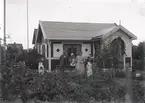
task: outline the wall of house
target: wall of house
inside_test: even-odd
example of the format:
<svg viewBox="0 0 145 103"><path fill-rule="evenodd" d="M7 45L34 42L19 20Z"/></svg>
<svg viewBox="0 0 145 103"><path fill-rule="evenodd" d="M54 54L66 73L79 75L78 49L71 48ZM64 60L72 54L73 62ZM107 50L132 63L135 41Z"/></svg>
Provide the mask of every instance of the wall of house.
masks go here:
<svg viewBox="0 0 145 103"><path fill-rule="evenodd" d="M53 44L53 57L60 57L63 53L63 43L61 44L62 43L58 44ZM91 55L91 44L85 44L81 43L82 47L81 46L81 51L83 56L89 56L90 53Z"/></svg>
<svg viewBox="0 0 145 103"><path fill-rule="evenodd" d="M67 43L62 42L64 43L51 43L51 52L52 52L51 55L51 70L55 69L58 64L59 66L59 57L63 54L64 44L65 44ZM81 44L82 45L81 48L82 53L83 51L83 56L86 57L90 54L92 53L91 46L91 44L89 43L83 43L81 42L76 44ZM50 49L50 46L49 48L47 42L46 44L42 43L41 44L40 50L43 52L42 45L45 45L45 50L44 48L45 53L45 57L46 57L44 64L46 68L48 68L48 64L49 64L48 60L49 58L48 53L49 55L48 51L50 51L47 49ZM73 44L74 43L75 45L75 42L70 42L71 43L70 44ZM68 43L69 45L69 43L68 41L67 45Z"/></svg>
<svg viewBox="0 0 145 103"><path fill-rule="evenodd" d="M56 43L58 44L53 44L53 57L60 57L63 53L63 44L61 43Z"/></svg>
<svg viewBox="0 0 145 103"><path fill-rule="evenodd" d="M91 44L82 44L82 56L89 56L90 53L91 55Z"/></svg>

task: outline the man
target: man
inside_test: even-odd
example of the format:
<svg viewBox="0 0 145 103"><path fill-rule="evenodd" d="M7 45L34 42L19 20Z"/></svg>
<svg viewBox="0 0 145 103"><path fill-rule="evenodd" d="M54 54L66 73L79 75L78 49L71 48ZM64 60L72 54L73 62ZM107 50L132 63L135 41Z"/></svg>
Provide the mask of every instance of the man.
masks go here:
<svg viewBox="0 0 145 103"><path fill-rule="evenodd" d="M60 61L60 68L59 66L60 71L64 71L64 68L67 63L67 56L65 50L62 55L61 55L59 59Z"/></svg>

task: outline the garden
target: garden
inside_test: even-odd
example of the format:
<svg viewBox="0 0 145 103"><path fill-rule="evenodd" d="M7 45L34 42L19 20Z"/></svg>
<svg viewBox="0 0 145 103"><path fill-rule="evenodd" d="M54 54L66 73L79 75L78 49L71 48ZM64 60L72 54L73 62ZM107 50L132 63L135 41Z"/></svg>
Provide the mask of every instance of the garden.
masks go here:
<svg viewBox="0 0 145 103"><path fill-rule="evenodd" d="M115 100L118 103L124 103L126 99L127 88L126 81L126 75L121 71L116 72L114 76L114 72L111 71L107 72L102 71L103 65L102 67L102 63L106 62L106 63L110 64L107 59L108 55L109 55L106 49L102 51L98 58L96 55L97 61L96 59L96 64L93 69L93 74L89 77L88 77L84 75L80 75L74 70L75 71L66 72L60 73L62 72L53 72L49 73L46 70L44 74L40 74L36 68L39 61L43 56L37 53L35 49L31 51L27 52L25 51L21 51L21 52L16 49L14 49L8 48L6 52L6 61L3 61L3 67L1 72L2 74L1 83L2 93L2 97L3 101L8 101L13 103L17 103L15 102L11 102L20 99L22 103L48 103L50 102L59 103L57 102L66 103L110 103ZM132 78L132 97L134 102L137 103L143 103L144 101L144 89L142 85L138 79L134 78Z"/></svg>

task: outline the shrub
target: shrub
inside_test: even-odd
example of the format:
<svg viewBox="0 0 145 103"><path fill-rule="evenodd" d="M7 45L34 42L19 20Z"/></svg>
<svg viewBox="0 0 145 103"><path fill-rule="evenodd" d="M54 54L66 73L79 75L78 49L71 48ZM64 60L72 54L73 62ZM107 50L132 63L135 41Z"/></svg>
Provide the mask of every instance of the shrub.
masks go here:
<svg viewBox="0 0 145 103"><path fill-rule="evenodd" d="M143 70L142 65L142 60L133 59L132 61L133 63L132 64L132 68L135 70Z"/></svg>
<svg viewBox="0 0 145 103"><path fill-rule="evenodd" d="M109 77L106 72L106 74L100 73L96 73L96 75L94 75L88 78L84 78L84 77L79 75L75 72L59 73L49 73L45 72L43 75L38 73L38 72L31 69L26 69L25 75L24 78L33 78L26 82L26 87L28 88L27 90L32 92L37 95L35 95L31 98L27 98L28 100L33 98L37 98L38 100L45 101L45 100L50 101L72 101L83 102L87 102L92 99L98 101L106 100L109 101L113 98L116 98L115 95L118 95L118 97L123 97L122 95L120 96L120 93L122 93L122 88L119 84L118 86L117 90L116 88L117 94L112 90L116 87L117 83L109 79ZM10 93L14 95L19 95L21 92L19 84L20 86L20 84L18 76L15 75L15 76L12 77L12 80L9 86L10 90ZM16 71L20 69L16 68L15 74L19 73L17 72Z"/></svg>
<svg viewBox="0 0 145 103"><path fill-rule="evenodd" d="M117 71L115 72L115 76L119 78L125 78L125 72L121 70L122 71Z"/></svg>
<svg viewBox="0 0 145 103"><path fill-rule="evenodd" d="M138 80L133 80L132 86L133 94L134 101L138 102L139 101L143 101L144 99L144 88L143 87Z"/></svg>
<svg viewBox="0 0 145 103"><path fill-rule="evenodd" d="M108 101L112 99L112 98L116 98L115 95L118 95L118 97L123 97L123 95L120 96L120 92L122 95L122 88L119 84L118 87L115 91L117 91L117 94L115 94L114 89L114 87L115 89L117 84L109 78L109 74L105 73L97 73L94 75L88 78L85 78L79 75L75 72L59 73L48 73L46 72L42 75L32 69L25 68L26 70L25 74L23 78L27 78L29 79L26 83L27 90L32 92L36 94L32 98L28 98L28 100L33 98L37 98L38 100L45 101L45 100L50 101L64 101L64 100L68 101L87 102L92 99L97 101L108 100ZM11 66L11 81L10 81L8 86L9 90L9 93L12 95L20 95L21 93L20 87L21 81L19 73L20 68L19 68L18 64L14 66Z"/></svg>
<svg viewBox="0 0 145 103"><path fill-rule="evenodd" d="M35 50L32 50L28 52L23 50L23 54L22 52L21 54L17 56L17 62L21 61L25 61L26 66L30 68L28 69L33 69L37 70L38 68L38 64L43 58L44 60L44 56L38 53L37 50L33 49Z"/></svg>

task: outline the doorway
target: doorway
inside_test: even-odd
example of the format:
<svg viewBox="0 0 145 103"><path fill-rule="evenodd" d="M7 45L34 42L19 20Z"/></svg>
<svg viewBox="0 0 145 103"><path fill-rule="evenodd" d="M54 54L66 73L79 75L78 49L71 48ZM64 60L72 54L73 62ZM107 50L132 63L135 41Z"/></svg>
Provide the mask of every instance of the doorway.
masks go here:
<svg viewBox="0 0 145 103"><path fill-rule="evenodd" d="M74 47L71 47L67 48L68 57L69 56L71 55L72 52L76 57L77 53L76 55L76 49L78 49Z"/></svg>
<svg viewBox="0 0 145 103"><path fill-rule="evenodd" d="M78 53L81 52L81 44L64 44L64 45L63 49L67 52L68 56L70 56L72 52L76 57Z"/></svg>

